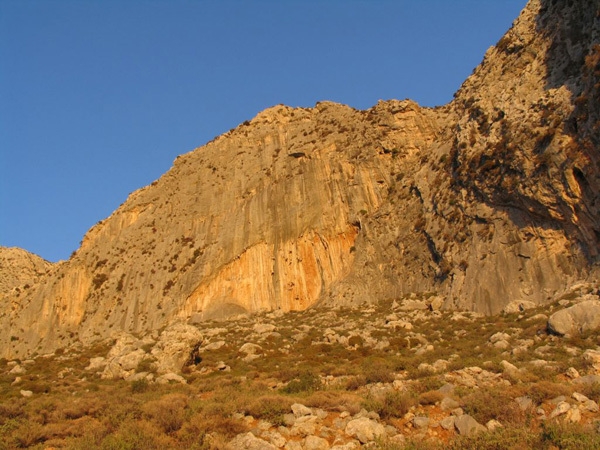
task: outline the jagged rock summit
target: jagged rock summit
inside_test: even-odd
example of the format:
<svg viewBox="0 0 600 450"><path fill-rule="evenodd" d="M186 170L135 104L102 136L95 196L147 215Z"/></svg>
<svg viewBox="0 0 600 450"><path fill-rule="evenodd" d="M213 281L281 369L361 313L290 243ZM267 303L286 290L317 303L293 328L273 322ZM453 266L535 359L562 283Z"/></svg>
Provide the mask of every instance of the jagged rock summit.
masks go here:
<svg viewBox="0 0 600 450"><path fill-rule="evenodd" d="M354 305L416 294L436 295L436 307L465 309L494 314L510 304L539 304L553 299L576 281L598 276L600 160L599 143L600 0L531 0L514 24L462 86L451 103L439 108L423 108L411 101L383 101L365 112L328 101L311 108L274 107L200 148L177 158L172 168L156 182L131 194L124 204L88 232L76 253L24 293L3 294L0 325L9 332L0 336L0 354L9 358L52 351L78 340L85 344L124 332L142 334L174 323L199 321L261 310L301 310L320 303Z"/></svg>

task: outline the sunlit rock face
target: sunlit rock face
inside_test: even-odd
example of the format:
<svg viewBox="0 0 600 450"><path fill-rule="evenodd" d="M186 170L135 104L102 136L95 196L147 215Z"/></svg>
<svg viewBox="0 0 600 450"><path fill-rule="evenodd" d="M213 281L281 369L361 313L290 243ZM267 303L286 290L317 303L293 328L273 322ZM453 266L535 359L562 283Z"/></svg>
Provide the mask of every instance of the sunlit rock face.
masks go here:
<svg viewBox="0 0 600 450"><path fill-rule="evenodd" d="M4 247L0 246L0 295L16 295L27 290L34 285L38 283L41 278L51 271L53 264L38 256L16 247Z"/></svg>
<svg viewBox="0 0 600 450"><path fill-rule="evenodd" d="M448 105L430 110L410 101L383 101L365 112L325 101L312 108L272 107L202 147L177 158L172 168L156 182L133 193L111 216L86 233L79 250L19 296L4 293L0 323L8 332L0 337L0 354L11 357L51 351L81 341L88 344L123 332L146 333L174 323L227 317L260 310L301 310L322 303L348 306L397 298L413 293L433 294L443 299L441 306L495 314L514 301L542 303L552 299L573 282L597 274L599 229L599 90L600 56L598 16L600 1L581 0L568 2L532 0L499 43L491 49Z"/></svg>

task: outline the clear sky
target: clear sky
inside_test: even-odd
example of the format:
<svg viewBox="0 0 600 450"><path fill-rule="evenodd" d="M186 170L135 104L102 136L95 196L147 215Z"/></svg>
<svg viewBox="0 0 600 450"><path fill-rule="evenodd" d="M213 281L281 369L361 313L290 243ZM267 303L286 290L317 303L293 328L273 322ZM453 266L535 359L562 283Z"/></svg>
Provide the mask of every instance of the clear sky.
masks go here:
<svg viewBox="0 0 600 450"><path fill-rule="evenodd" d="M67 259L90 227L113 212L135 190L152 182L168 170L177 155L190 151L274 104L309 107L321 100L331 100L365 110L381 99L410 98L425 106L444 105L481 60L487 48L498 41L525 5L527 0L35 0L0 0L0 245L22 247L52 261Z"/></svg>

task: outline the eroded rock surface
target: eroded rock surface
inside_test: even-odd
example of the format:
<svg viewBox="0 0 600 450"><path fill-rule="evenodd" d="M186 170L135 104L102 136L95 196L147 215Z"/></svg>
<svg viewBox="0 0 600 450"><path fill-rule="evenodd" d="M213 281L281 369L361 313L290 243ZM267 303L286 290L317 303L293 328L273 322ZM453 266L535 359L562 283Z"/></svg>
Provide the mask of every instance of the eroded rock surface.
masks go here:
<svg viewBox="0 0 600 450"><path fill-rule="evenodd" d="M139 333L160 329L178 321L221 319L263 310L295 311L323 303L349 306L401 297L409 293L436 294L427 307L434 309L466 309L488 314L526 308L552 300L576 280L596 277L600 230L600 141L596 126L600 120L600 61L598 0L555 1L531 0L515 23L461 87L450 104L436 109L423 108L411 101L384 101L363 112L327 101L310 108L273 107L199 148L177 158L169 172L150 185L133 193L121 207L90 230L75 254L22 294L0 297L0 326L7 331L0 336L0 356L17 357L63 348L78 340L87 343L108 338L116 332Z"/></svg>

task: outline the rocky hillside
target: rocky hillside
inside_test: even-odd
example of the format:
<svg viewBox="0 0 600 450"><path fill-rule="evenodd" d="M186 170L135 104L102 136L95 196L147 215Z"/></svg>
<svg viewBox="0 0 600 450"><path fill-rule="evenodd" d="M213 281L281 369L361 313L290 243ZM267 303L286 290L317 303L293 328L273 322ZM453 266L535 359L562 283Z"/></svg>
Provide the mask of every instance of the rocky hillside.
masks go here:
<svg viewBox="0 0 600 450"><path fill-rule="evenodd" d="M354 305L420 294L435 295L441 306L495 314L511 304L537 304L552 301L574 282L596 276L599 244L599 101L600 47L600 0L531 0L507 34L489 52L449 105L429 110L409 101L386 101L364 112L326 101L308 109L276 106L200 148L179 157L165 176L133 194L110 217L90 229L76 253L28 291L3 296L0 326L11 331L0 336L0 354L12 357L52 351L78 340L88 344L122 331L141 333L182 321L191 323L262 310L303 310L315 304Z"/></svg>
<svg viewBox="0 0 600 450"><path fill-rule="evenodd" d="M116 448L229 450L268 449L301 450L356 450L361 448L382 450L595 449L600 448L600 393L599 284L579 284L554 303L509 314L485 316L474 312L435 310L433 298L413 297L399 301L373 303L363 308L325 307L296 312L270 311L223 322L209 319L197 325L176 324L159 333L136 335L123 333L111 343L90 347L72 348L28 360L0 360L0 448L112 449ZM583 331L562 337L547 331L562 327L564 315L578 315L570 323ZM575 312L583 307L589 311L587 316Z"/></svg>

